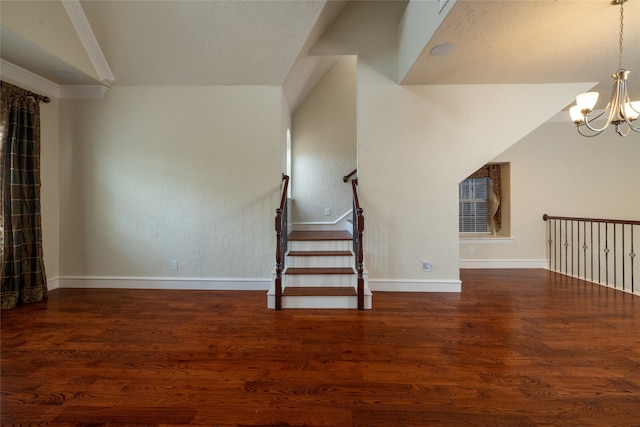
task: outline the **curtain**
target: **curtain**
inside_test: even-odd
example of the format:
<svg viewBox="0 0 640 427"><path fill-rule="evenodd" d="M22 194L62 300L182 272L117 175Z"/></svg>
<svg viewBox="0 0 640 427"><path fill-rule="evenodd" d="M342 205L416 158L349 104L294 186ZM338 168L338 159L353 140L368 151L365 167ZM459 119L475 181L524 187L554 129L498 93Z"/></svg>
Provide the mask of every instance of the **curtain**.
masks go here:
<svg viewBox="0 0 640 427"><path fill-rule="evenodd" d="M43 258L40 207L40 98L25 90L1 81L0 146L0 162L1 166L0 181L2 195L0 231L2 248L0 277L1 283L1 309L12 308L19 304L43 301L47 296L47 286Z"/></svg>
<svg viewBox="0 0 640 427"><path fill-rule="evenodd" d="M492 190L489 196L489 215L491 230L494 235L501 229L501 206L500 202L501 186L500 164L488 164L479 169L467 178L483 178L487 177L491 180L492 186Z"/></svg>

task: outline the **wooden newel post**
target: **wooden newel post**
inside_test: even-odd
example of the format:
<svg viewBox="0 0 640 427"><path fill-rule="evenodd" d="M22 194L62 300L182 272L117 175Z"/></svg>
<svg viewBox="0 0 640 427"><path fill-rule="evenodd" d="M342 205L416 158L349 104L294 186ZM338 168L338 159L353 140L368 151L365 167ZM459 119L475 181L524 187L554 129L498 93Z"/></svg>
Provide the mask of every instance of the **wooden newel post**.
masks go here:
<svg viewBox="0 0 640 427"><path fill-rule="evenodd" d="M287 196L289 180L289 176L283 173L282 176L282 192L280 202L280 207L276 211L275 223L276 239L276 266L275 289L275 310L281 310L282 306L282 276L285 262L284 257L287 250L288 215L287 202Z"/></svg>
<svg viewBox="0 0 640 427"><path fill-rule="evenodd" d="M276 267L275 290L275 310L281 310L282 282L282 210L277 208L276 213L275 221L276 239L277 240L276 247Z"/></svg>
<svg viewBox="0 0 640 427"><path fill-rule="evenodd" d="M360 207L357 214L358 218L357 225L358 240L357 261L357 298L358 310L364 310L364 278L363 274L364 266L363 236L364 226L364 220L363 211Z"/></svg>

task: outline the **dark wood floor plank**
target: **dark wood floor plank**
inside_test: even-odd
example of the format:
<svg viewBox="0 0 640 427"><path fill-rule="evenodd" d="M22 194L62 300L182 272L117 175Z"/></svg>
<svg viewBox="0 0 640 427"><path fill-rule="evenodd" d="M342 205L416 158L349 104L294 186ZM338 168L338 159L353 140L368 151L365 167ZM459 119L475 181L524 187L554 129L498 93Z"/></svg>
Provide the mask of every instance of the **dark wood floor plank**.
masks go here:
<svg viewBox="0 0 640 427"><path fill-rule="evenodd" d="M48 301L1 312L1 425L24 424L119 426L127 425L168 426L494 426L565 425L596 426L634 426L640 419L640 309L639 298L542 270L463 270L462 294L374 293L374 309L362 312L343 310L267 310L265 292L114 290L85 290L61 289L50 292Z"/></svg>
<svg viewBox="0 0 640 427"><path fill-rule="evenodd" d="M161 407L140 407L127 405L123 405L116 408L105 406L92 407L90 406L67 406L60 415L55 418L54 422L62 422L78 424L88 424L93 423L99 419L101 423L118 424L135 422L136 424L149 425L156 424L160 418L163 424L189 424L195 416L196 410L192 409L185 410L181 408Z"/></svg>

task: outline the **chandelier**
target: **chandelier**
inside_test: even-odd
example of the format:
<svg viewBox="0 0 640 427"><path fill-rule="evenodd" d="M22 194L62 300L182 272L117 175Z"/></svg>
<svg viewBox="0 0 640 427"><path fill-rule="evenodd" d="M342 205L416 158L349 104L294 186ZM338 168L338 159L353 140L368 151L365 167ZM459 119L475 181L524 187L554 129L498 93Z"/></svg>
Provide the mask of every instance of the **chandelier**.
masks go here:
<svg viewBox="0 0 640 427"><path fill-rule="evenodd" d="M615 132L621 136L627 136L631 131L640 132L640 127L632 123L640 116L640 101L630 101L627 86L627 79L630 71L622 69L624 4L625 0L614 0L614 3L620 3L619 58L618 70L612 76L614 83L611 98L603 111L597 111L591 116L599 96L599 92L589 92L580 94L576 98L576 105L570 108L570 116L580 134L587 137L597 136L613 123ZM592 122L606 115L606 121L602 127L596 127Z"/></svg>

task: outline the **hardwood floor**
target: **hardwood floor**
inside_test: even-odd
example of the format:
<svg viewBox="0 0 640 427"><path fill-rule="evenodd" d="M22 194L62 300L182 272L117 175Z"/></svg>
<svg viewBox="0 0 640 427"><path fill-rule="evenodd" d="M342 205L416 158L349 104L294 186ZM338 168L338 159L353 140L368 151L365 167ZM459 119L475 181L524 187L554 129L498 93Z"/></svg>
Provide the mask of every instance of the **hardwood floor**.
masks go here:
<svg viewBox="0 0 640 427"><path fill-rule="evenodd" d="M293 310L276 312L266 309L266 292L123 290L82 290L62 289L51 292L48 301L1 312L1 425L110 426L137 425L156 426L476 426L640 426L640 298L542 270L463 270L461 294L375 293L373 310Z"/></svg>

